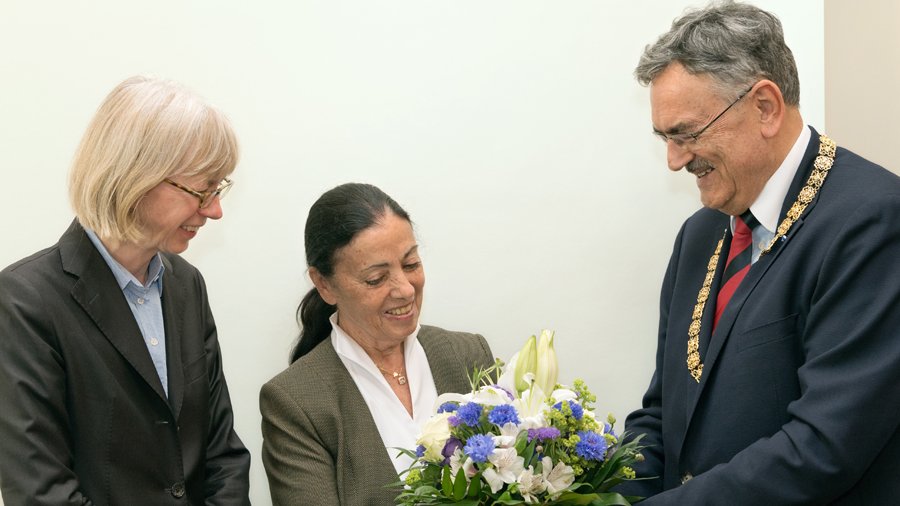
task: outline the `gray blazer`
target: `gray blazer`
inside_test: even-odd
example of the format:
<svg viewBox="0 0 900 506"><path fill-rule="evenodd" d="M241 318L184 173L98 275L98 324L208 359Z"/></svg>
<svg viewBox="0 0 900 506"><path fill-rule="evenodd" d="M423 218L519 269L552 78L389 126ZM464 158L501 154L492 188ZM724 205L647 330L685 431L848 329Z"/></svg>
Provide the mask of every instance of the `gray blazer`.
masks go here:
<svg viewBox="0 0 900 506"><path fill-rule="evenodd" d="M343 506L393 504L399 490L384 487L398 480L398 475L380 437L375 423L357 386L332 347L329 338L263 386L260 396L264 442L262 456L268 477L273 505L311 504ZM493 364L493 356L483 336L445 330L422 325L418 337L429 362L438 394L470 391L469 376L474 365L487 366Z"/></svg>

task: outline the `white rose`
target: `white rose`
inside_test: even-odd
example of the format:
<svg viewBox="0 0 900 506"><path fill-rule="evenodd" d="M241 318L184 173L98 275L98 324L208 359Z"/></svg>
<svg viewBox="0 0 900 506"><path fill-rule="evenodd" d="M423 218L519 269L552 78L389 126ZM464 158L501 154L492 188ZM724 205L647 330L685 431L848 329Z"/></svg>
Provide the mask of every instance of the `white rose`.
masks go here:
<svg viewBox="0 0 900 506"><path fill-rule="evenodd" d="M442 453L447 441L450 437L450 426L448 420L452 413L440 413L435 415L424 424L421 434L416 442L425 448L424 457L426 461L438 463L444 460Z"/></svg>

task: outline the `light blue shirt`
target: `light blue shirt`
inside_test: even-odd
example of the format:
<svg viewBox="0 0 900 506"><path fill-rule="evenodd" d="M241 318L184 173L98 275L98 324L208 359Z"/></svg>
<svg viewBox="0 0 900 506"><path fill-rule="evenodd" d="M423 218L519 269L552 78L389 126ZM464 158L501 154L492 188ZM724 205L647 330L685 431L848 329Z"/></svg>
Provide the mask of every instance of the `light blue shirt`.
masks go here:
<svg viewBox="0 0 900 506"><path fill-rule="evenodd" d="M141 284L138 279L112 257L106 248L93 231L85 230L88 236L100 253L110 268L126 300L139 327L166 395L168 393L165 328L161 304L162 281L165 268L158 253L152 258L148 267L147 283Z"/></svg>

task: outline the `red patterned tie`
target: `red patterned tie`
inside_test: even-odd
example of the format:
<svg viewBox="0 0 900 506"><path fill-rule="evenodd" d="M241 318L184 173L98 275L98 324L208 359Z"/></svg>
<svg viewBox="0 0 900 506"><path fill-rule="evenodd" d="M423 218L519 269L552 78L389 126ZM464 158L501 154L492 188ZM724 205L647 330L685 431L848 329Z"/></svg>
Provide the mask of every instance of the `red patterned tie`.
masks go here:
<svg viewBox="0 0 900 506"><path fill-rule="evenodd" d="M735 218L734 233L731 243L723 277L723 281L717 297L713 330L714 330L724 310L735 291L750 269L752 254L752 231L759 223L748 210L740 216Z"/></svg>

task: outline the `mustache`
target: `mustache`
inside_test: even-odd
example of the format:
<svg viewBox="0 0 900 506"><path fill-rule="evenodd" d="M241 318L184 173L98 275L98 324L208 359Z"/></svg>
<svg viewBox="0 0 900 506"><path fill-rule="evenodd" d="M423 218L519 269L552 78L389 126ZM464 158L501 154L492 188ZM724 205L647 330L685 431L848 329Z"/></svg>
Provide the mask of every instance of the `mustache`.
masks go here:
<svg viewBox="0 0 900 506"><path fill-rule="evenodd" d="M712 163L705 159L699 158L695 158L684 167L689 173L695 174L699 172L703 172L707 170L715 169L715 167Z"/></svg>

